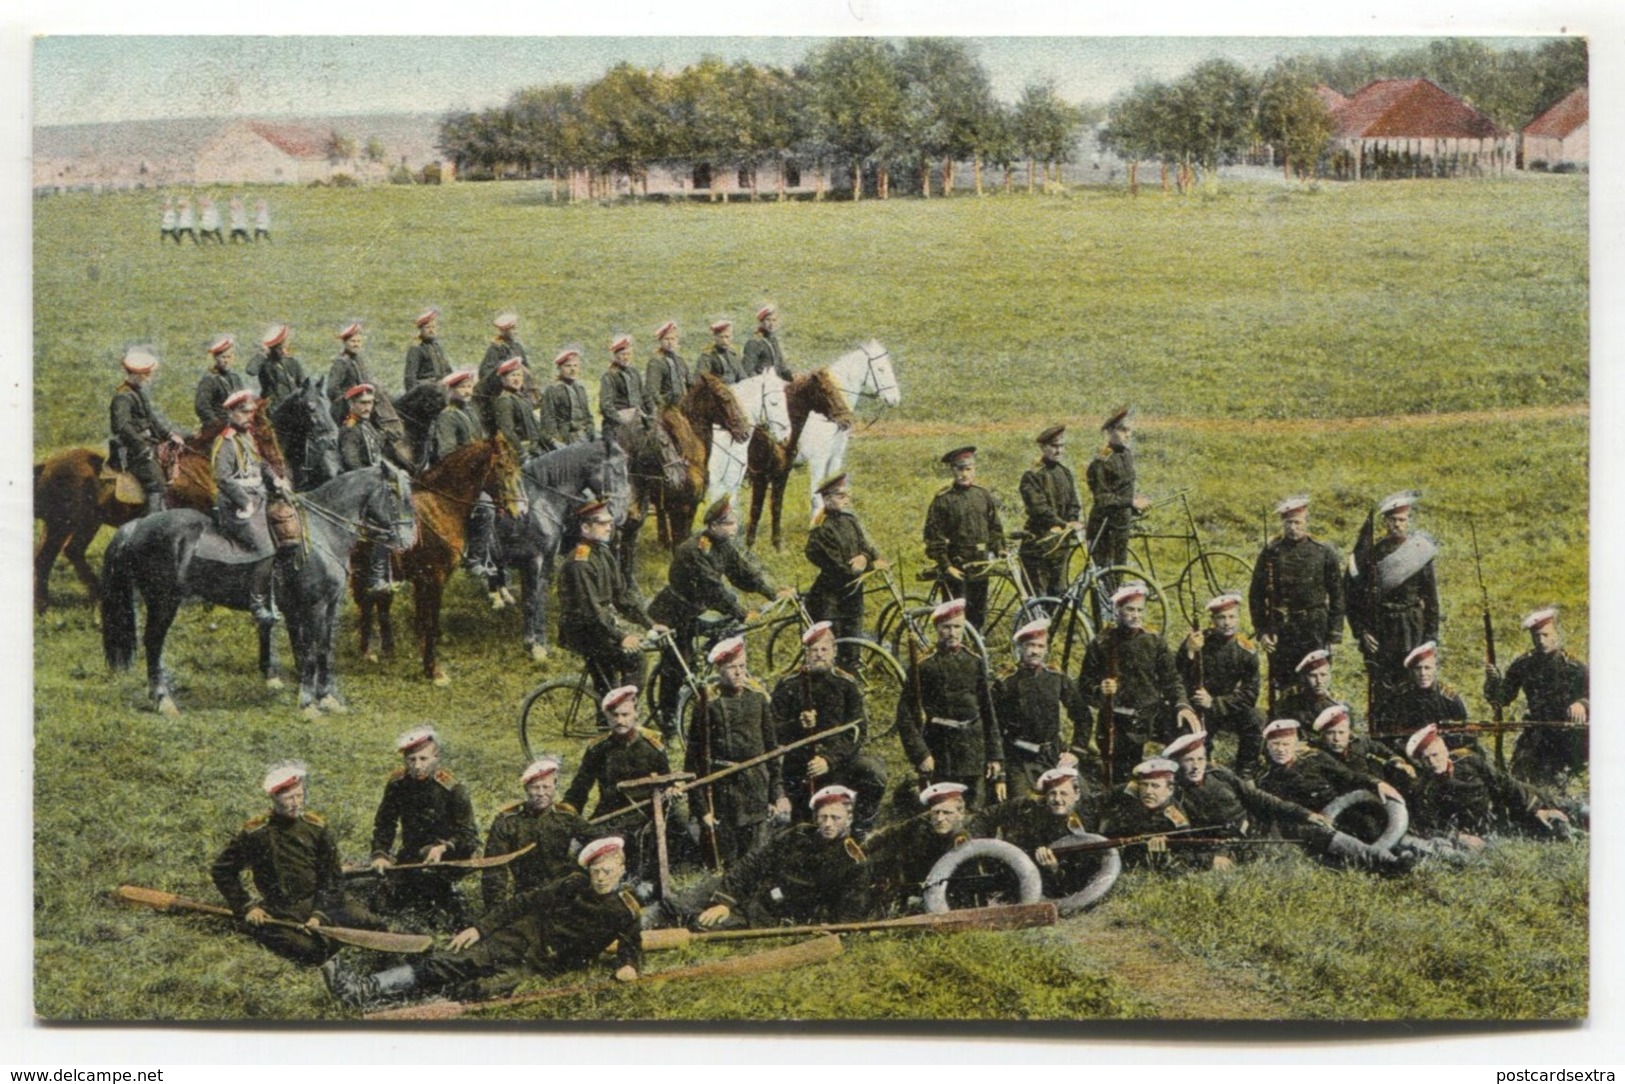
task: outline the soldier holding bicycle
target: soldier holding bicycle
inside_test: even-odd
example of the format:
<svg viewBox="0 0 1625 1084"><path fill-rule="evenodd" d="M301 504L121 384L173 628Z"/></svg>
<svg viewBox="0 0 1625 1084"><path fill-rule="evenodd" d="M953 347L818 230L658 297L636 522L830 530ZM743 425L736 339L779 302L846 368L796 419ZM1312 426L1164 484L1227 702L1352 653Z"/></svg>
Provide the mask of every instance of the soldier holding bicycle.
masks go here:
<svg viewBox="0 0 1625 1084"><path fill-rule="evenodd" d="M626 622L649 628L652 623L634 584L623 574L610 543L616 528L606 500L592 500L576 511L582 538L561 570L558 589L560 645L580 655L595 688L601 695L618 686L639 686L643 683L642 632Z"/></svg>
<svg viewBox="0 0 1625 1084"><path fill-rule="evenodd" d="M1021 559L1030 587L1037 597L1055 597L1061 595L1068 586L1066 572L1076 533L1082 527L1081 502L1074 473L1061 459L1065 446L1065 425L1056 425L1043 430L1036 438L1040 449L1040 459L1021 477L1019 489L1027 515L1024 530L1029 537L1021 546Z"/></svg>
<svg viewBox="0 0 1625 1084"><path fill-rule="evenodd" d="M969 623L981 631L987 610L989 583L986 567L975 569L968 567L974 562L985 562L990 552L1002 552L1004 545L1004 530L993 493L975 482L976 448L970 446L953 449L940 459L953 470L954 482L937 492L929 507L923 531L926 557L936 563L940 579L949 596L966 600L966 615Z"/></svg>
<svg viewBox="0 0 1625 1084"><path fill-rule="evenodd" d="M809 532L803 555L818 569L818 575L806 597L806 609L815 620L831 622L835 639L852 640L863 636L865 604L862 577L868 570L889 568L889 563L879 555L852 509L852 497L847 473L840 473L824 481L816 490L825 501L821 520ZM856 669L856 647L843 646L839 654L840 665L849 670Z"/></svg>

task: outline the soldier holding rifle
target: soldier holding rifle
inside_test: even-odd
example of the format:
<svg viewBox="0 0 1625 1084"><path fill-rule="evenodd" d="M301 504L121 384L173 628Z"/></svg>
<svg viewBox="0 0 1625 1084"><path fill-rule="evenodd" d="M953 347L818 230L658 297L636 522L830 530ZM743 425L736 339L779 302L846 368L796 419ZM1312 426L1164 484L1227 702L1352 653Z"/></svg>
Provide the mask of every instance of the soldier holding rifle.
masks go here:
<svg viewBox="0 0 1625 1084"><path fill-rule="evenodd" d="M921 894L923 882L934 865L943 855L972 838L966 799L968 788L960 782L940 782L926 787L917 794L923 812L878 832L866 842L873 880L882 905L902 910Z"/></svg>
<svg viewBox="0 0 1625 1084"><path fill-rule="evenodd" d="M1213 625L1206 631L1196 630L1189 634L1176 657L1180 675L1207 734L1228 730L1235 734L1239 743L1234 767L1243 776L1252 777L1261 765L1263 717L1257 706L1260 689L1259 661L1253 644L1239 633L1240 593L1224 593L1208 601L1206 607Z"/></svg>
<svg viewBox="0 0 1625 1084"><path fill-rule="evenodd" d="M1579 726L1589 722L1589 677L1585 664L1568 658L1563 649L1556 608L1547 606L1527 614L1520 624L1531 636L1532 649L1515 659L1503 675L1493 662L1487 663L1484 695L1493 705L1510 706L1521 692L1526 700L1526 721L1575 724L1575 730L1562 727L1526 728L1518 739L1512 762L1513 773L1523 778L1564 788L1572 775L1585 770L1588 764L1589 734Z"/></svg>
<svg viewBox="0 0 1625 1084"><path fill-rule="evenodd" d="M1334 547L1311 536L1308 525L1308 496L1293 496L1283 500L1274 508L1281 521L1281 535L1267 544L1255 564L1248 597L1249 615L1263 651L1270 657L1268 702L1272 704L1292 680L1293 669L1306 654L1341 643L1344 617L1344 597L1339 558Z"/></svg>
<svg viewBox="0 0 1625 1084"><path fill-rule="evenodd" d="M480 837L466 788L441 763L441 747L435 727L424 725L407 730L395 742L403 763L388 779L374 821L371 867L382 874L395 864L432 864L474 856ZM389 886L390 908L422 916L427 922L458 928L466 919L464 906L455 889L456 872L432 870L418 870L396 874ZM399 830L399 848L394 849Z"/></svg>
<svg viewBox="0 0 1625 1084"><path fill-rule="evenodd" d="M1346 587L1348 600L1347 619L1365 657L1369 686L1368 714L1375 716L1406 682L1404 660L1418 645L1438 639L1440 607L1434 567L1437 545L1428 534L1413 529L1413 513L1418 495L1408 491L1389 495L1377 506L1386 530L1383 538L1373 540L1373 521L1368 518L1350 563Z"/></svg>
<svg viewBox="0 0 1625 1084"><path fill-rule="evenodd" d="M706 690L686 738L685 770L701 776L759 756L774 746L775 730L766 690L748 674L745 641L736 635L717 643L706 658L717 670L718 681ZM702 834L711 837L708 859L726 868L764 839L771 811L788 817L790 804L783 785L781 759L772 760L735 773L718 782L689 791L690 817L702 825Z"/></svg>
<svg viewBox="0 0 1625 1084"><path fill-rule="evenodd" d="M1098 826L1102 810L1101 795L1085 791L1081 775L1074 766L1057 766L1043 773L1036 779L1032 794L1015 797L978 815L971 827L972 836L989 836L1010 842L1033 857L1041 872L1047 897L1060 898L1080 890L1087 864L1063 864L1049 845L1079 831L1093 832Z"/></svg>
<svg viewBox="0 0 1625 1084"><path fill-rule="evenodd" d="M1234 771L1211 763L1208 756L1206 734L1198 731L1177 738L1162 749L1161 756L1179 763L1179 773L1176 783L1183 808L1195 824L1215 827L1215 833L1244 840L1264 836L1274 828L1301 828L1313 823L1328 824L1318 813L1264 791ZM1238 856L1236 848L1220 849L1213 857L1213 868L1229 868Z"/></svg>
<svg viewBox="0 0 1625 1084"><path fill-rule="evenodd" d="M1003 800L1002 739L994 716L984 661L964 647L966 601L956 598L937 607L931 616L939 640L935 652L910 664L897 708L898 730L908 759L924 782L956 782L967 788L967 802L973 809L985 805L985 785L992 784L996 800Z"/></svg>
<svg viewBox="0 0 1625 1084"><path fill-rule="evenodd" d="M506 806L495 817L488 832L483 856L492 858L524 851L507 865L490 867L482 873L482 889L486 910L490 911L514 895L522 894L568 874L573 866L571 852L591 837L591 830L575 808L556 799L561 763L556 757L542 756L526 767L519 778L526 799Z"/></svg>
<svg viewBox="0 0 1625 1084"><path fill-rule="evenodd" d="M1006 773L1017 797L1035 790L1039 777L1056 766L1075 767L1088 755L1092 720L1087 703L1074 680L1046 662L1049 640L1049 621L1041 617L1019 628L1014 637L1019 664L994 682L992 700L1001 731ZM1063 710L1072 723L1070 744L1063 740L1061 717Z"/></svg>

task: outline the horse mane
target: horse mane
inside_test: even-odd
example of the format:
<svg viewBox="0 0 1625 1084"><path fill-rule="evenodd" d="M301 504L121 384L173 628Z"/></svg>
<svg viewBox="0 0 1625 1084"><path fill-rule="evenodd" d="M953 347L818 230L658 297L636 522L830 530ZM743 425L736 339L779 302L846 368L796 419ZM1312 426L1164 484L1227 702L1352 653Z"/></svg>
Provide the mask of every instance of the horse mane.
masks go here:
<svg viewBox="0 0 1625 1084"><path fill-rule="evenodd" d="M468 462L479 456L494 455L492 439L471 441L457 448L421 473L419 481L425 486L440 485L446 477L462 474L468 470Z"/></svg>
<svg viewBox="0 0 1625 1084"><path fill-rule="evenodd" d="M845 393L827 367L798 374L787 386L787 395L792 424L798 432L808 413L815 411L824 415L837 424L849 424L854 416Z"/></svg>
<svg viewBox="0 0 1625 1084"><path fill-rule="evenodd" d="M747 427L747 420L738 399L730 389L714 373L703 373L684 395L678 406L686 416L700 413L707 395L713 400L720 411L722 427L736 434L744 432Z"/></svg>

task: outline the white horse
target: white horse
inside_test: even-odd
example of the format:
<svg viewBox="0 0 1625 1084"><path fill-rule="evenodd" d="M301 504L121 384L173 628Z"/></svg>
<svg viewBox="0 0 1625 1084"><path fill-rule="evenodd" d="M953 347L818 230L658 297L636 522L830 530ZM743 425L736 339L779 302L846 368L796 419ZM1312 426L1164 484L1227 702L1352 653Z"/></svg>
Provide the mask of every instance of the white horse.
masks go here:
<svg viewBox="0 0 1625 1084"><path fill-rule="evenodd" d="M870 340L859 347L843 355L828 366L828 370L847 397L849 403L856 406L864 399L876 399L889 408L900 405L900 389L888 350L875 340ZM810 523L815 522L823 506L823 499L815 490L821 481L841 471L844 467L851 430L840 428L824 414L812 411L799 436L795 462L808 464L811 494Z"/></svg>
<svg viewBox="0 0 1625 1084"><path fill-rule="evenodd" d="M788 438L791 426L784 380L771 367L754 376L741 380L730 387L749 421L752 433L758 426L765 426L774 441L782 442ZM713 427L707 467L708 482L705 500L708 505L725 494L736 498L746 473L749 438L737 442L728 431L719 427Z"/></svg>

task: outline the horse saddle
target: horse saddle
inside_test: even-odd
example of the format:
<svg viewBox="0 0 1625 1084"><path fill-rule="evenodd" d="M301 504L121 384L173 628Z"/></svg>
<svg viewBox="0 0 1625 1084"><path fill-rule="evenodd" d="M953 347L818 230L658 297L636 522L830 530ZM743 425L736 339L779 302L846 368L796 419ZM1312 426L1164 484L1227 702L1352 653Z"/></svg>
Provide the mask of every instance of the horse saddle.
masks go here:
<svg viewBox="0 0 1625 1084"><path fill-rule="evenodd" d="M145 506L145 493L139 481L130 473L116 469L109 463L105 463L98 477L98 481L104 493L110 490L115 500L119 503L136 506Z"/></svg>
<svg viewBox="0 0 1625 1084"><path fill-rule="evenodd" d="M266 514L273 542L279 550L303 544L303 522L300 514L294 503L284 500L274 500L268 505Z"/></svg>

